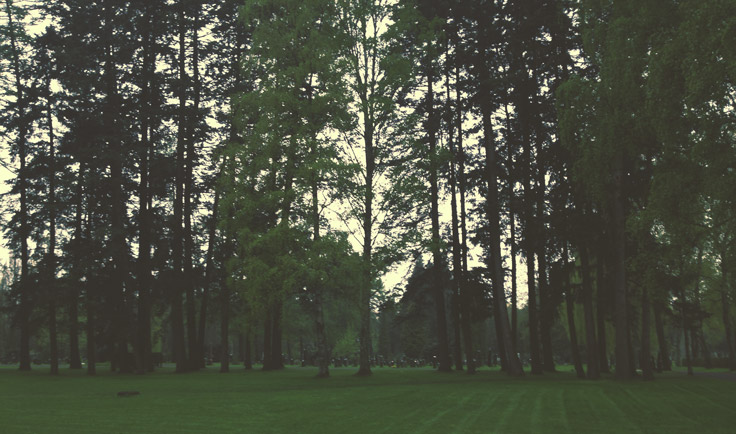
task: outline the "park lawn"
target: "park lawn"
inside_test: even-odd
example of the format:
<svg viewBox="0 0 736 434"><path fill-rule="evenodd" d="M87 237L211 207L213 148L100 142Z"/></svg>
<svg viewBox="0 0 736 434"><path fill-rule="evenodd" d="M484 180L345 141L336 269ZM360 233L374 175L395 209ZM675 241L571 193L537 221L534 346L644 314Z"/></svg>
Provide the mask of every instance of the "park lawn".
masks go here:
<svg viewBox="0 0 736 434"><path fill-rule="evenodd" d="M593 382L577 380L567 367L560 373L514 379L494 370L484 369L474 376L458 373L441 374L428 369L375 368L372 378L354 377L355 368L333 369L330 379L315 379L315 368L289 368L280 372L245 371L237 366L228 374L219 374L215 366L192 374L174 374L171 368L159 369L156 373L144 376L111 374L105 370L93 378L63 368L59 377L49 376L47 368L37 368L29 373L20 373L13 367L2 367L0 371L0 433L293 433L562 433L736 433L736 382L699 376L691 377L678 373L661 374L654 382L635 381L623 383L607 379ZM139 390L140 396L119 398L117 391Z"/></svg>

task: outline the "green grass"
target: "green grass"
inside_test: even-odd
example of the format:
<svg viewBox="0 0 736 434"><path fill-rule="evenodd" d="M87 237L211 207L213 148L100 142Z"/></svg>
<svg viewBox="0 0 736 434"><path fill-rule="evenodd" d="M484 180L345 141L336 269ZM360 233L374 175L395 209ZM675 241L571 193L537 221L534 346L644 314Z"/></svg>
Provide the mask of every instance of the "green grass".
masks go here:
<svg viewBox="0 0 736 434"><path fill-rule="evenodd" d="M31 373L20 373L13 367L0 368L0 433L310 433L555 433L631 433L635 432L690 433L733 433L736 427L736 382L674 373L658 376L657 381L620 383L609 379L593 382L577 380L569 371L535 377L512 379L497 371L483 370L473 377L462 373L440 374L428 369L376 369L370 378L355 378L353 368L332 369L332 378L325 380L315 379L315 368L289 368L282 372L245 371L238 366L229 374L218 374L216 366L199 373L179 375L166 368L145 376L111 374L105 371L92 378L63 368L59 377L49 376L47 368L37 368ZM141 391L138 397L118 398L115 393L125 390Z"/></svg>

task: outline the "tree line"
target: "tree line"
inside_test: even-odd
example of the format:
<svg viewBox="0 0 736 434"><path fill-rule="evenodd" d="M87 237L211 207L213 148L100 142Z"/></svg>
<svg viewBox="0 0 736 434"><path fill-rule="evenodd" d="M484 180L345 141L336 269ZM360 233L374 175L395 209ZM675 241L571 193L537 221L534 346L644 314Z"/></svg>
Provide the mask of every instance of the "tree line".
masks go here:
<svg viewBox="0 0 736 434"><path fill-rule="evenodd" d="M30 369L32 336L47 332L51 373L58 373L60 323L68 334L70 367L82 368L79 335L84 335L87 372L94 375L97 357L111 361L114 371L143 373L154 370L155 337L164 334L178 373L204 368L213 317L219 321L222 371L228 371L230 333L237 327L249 356L253 342L265 370L283 368L284 332L298 316L312 341L318 375L326 378L341 328L353 328L360 375L370 375L376 352L376 334L393 318L431 317L431 327L422 330L442 371L477 368L477 322L492 317L495 347L505 373L519 377L528 356L532 375L556 370L552 330L564 317L569 351L578 376L594 379L615 366L616 379L652 378L655 368L669 369L673 350L664 328L678 328L690 374L695 356L723 353L731 370L736 368L732 316L734 246L733 227L736 1L569 0L344 0L4 1L1 139L9 151L10 192L5 196L6 234L16 266L3 304L18 332L17 358L21 371ZM404 261L418 262L403 295L382 287L380 276ZM719 317L717 351L709 348L703 326Z"/></svg>

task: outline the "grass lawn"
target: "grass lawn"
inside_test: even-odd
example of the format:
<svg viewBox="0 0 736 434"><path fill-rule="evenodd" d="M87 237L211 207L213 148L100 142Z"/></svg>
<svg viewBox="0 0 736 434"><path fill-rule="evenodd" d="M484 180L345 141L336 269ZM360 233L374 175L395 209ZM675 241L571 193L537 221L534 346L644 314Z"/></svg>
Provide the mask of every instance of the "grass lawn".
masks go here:
<svg viewBox="0 0 736 434"><path fill-rule="evenodd" d="M47 367L35 367L33 372L20 374L15 367L0 367L0 433L311 433L614 433L731 433L736 432L736 382L703 376L688 377L678 372L659 375L656 381L621 383L609 379L593 382L577 380L567 367L560 373L512 379L497 371L485 369L473 377L462 373L440 374L428 369L375 369L372 378L353 377L354 368L333 369L331 379L315 379L315 368L289 368L281 372L246 371L236 366L230 374L219 374L215 366L198 373L179 375L168 367L146 376L109 374L103 367L97 377L87 377L83 373L62 369L59 377L50 377ZM141 391L139 396L120 398L115 393L127 390Z"/></svg>

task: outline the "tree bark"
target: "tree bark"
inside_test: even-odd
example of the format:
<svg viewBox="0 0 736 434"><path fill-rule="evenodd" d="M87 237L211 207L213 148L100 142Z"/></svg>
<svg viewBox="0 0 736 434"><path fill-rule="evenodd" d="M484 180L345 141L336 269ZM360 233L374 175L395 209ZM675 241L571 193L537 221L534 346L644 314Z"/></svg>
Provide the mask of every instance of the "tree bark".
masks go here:
<svg viewBox="0 0 736 434"><path fill-rule="evenodd" d="M53 118L51 103L51 86L50 77L47 77L46 88L47 105L46 107L47 121L49 133L49 162L48 185L49 227L47 262L47 288L49 296L49 329L50 351L50 373L57 376L59 372L59 364L56 309L57 300L56 271L57 266L56 263L56 199L55 195L56 185L56 162L54 137Z"/></svg>
<svg viewBox="0 0 736 434"><path fill-rule="evenodd" d="M27 195L26 152L27 129L25 97L21 80L21 68L13 13L11 9L11 0L6 0L5 4L8 21L9 35L13 74L15 80L16 102L16 116L18 123L17 150L20 167L18 173L18 185L20 200L20 211L18 219L20 243L21 273L19 284L20 290L19 323L20 336L19 349L19 371L31 371L30 346L30 328L29 319L31 310L29 293L30 289L29 280L29 262L28 239L29 233Z"/></svg>
<svg viewBox="0 0 736 434"><path fill-rule="evenodd" d="M187 323L187 336L188 352L190 357L189 370L196 370L200 368L203 360L203 354L199 354L196 318L196 307L193 266L194 241L191 222L193 211L192 200L195 194L194 187L194 166L197 158L195 147L200 119L198 114L201 94L201 85L199 73L199 26L200 6L199 1L193 2L194 8L191 12L194 19L192 42L193 101L192 108L192 117L188 122L186 146L184 208L184 280L186 295Z"/></svg>
<svg viewBox="0 0 736 434"><path fill-rule="evenodd" d="M671 362L668 347L665 336L664 325L662 315L663 315L664 307L663 302L654 300L653 306L655 325L659 348L659 353L658 358L660 361L658 364L659 369L666 371L671 371Z"/></svg>
<svg viewBox="0 0 736 434"><path fill-rule="evenodd" d="M461 328L461 314L460 285L463 280L463 276L459 228L457 197L457 183L456 168L457 158L455 150L454 137L454 128L452 120L453 113L452 109L450 87L450 70L448 66L446 73L446 98L448 122L447 121L448 140L451 156L449 176L450 191L451 197L451 217L453 272L452 291L452 309L454 340L454 359L456 370L463 370Z"/></svg>
<svg viewBox="0 0 736 434"><path fill-rule="evenodd" d="M431 207L430 211L431 227L431 251L433 259L433 289L437 323L438 371L443 372L451 372L451 366L448 343L446 309L442 273L444 262L441 251L441 245L439 222L438 168L437 154L437 137L438 121L436 117L434 105L434 73L431 59L425 59L425 64L427 83L427 93L426 97L427 119L426 127L428 136L429 154L429 174Z"/></svg>
<svg viewBox="0 0 736 434"><path fill-rule="evenodd" d="M653 372L654 368L651 362L650 329L650 303L647 289L643 287L642 292L641 308L642 322L641 349L640 358L640 364L644 381L645 380L653 380L654 376Z"/></svg>
<svg viewBox="0 0 736 434"><path fill-rule="evenodd" d="M722 308L722 315L728 350L729 356L729 370L733 371L736 370L736 352L734 345L732 323L730 315L730 301L728 295L728 291L729 287L728 282L728 276L726 266L724 263L724 254L721 257L721 267L722 287L720 292Z"/></svg>
<svg viewBox="0 0 736 434"><path fill-rule="evenodd" d="M592 285L588 252L585 242L581 240L579 250L581 262L584 311L586 334L587 372L588 379L596 379L600 378L598 355L598 347L596 341L595 321L594 317L592 301Z"/></svg>
<svg viewBox="0 0 736 434"><path fill-rule="evenodd" d="M503 350L508 364L506 372L510 375L517 376L523 375L523 370L520 362L516 354L511 352L511 335L505 303L504 277L501 252L500 207L498 197L498 165L491 120L491 108L486 104L482 107L484 143L486 154L486 181L488 185L487 212L490 234L490 245L489 266L492 272L493 294L494 298L499 301L501 308L498 312Z"/></svg>
<svg viewBox="0 0 736 434"><path fill-rule="evenodd" d="M619 380L628 380L633 377L629 368L630 362L630 356L628 343L629 329L627 309L626 260L625 240L626 236L626 223L624 188L624 179L623 156L617 156L616 165L613 176L614 180L613 203L613 243L615 272L614 273L614 316L616 340L615 356L616 362L615 378Z"/></svg>
<svg viewBox="0 0 736 434"><path fill-rule="evenodd" d="M601 246L598 250L596 266L596 308L598 353L599 369L600 373L610 373L607 348L605 313L606 299L608 293L607 288L607 278L605 274L605 248L604 243L600 242Z"/></svg>
<svg viewBox="0 0 736 434"><path fill-rule="evenodd" d="M180 373L188 371L184 323L184 315L182 301L182 285L185 285L182 272L183 260L183 236L182 224L183 220L184 166L186 107L186 88L185 83L187 79L185 62L186 50L185 3L181 2L178 13L179 37L179 53L178 57L179 71L178 96L179 100L178 111L178 124L175 167L175 195L173 209L174 213L172 236L172 260L174 281L171 288L171 314L174 351L174 356L176 363L176 372Z"/></svg>

